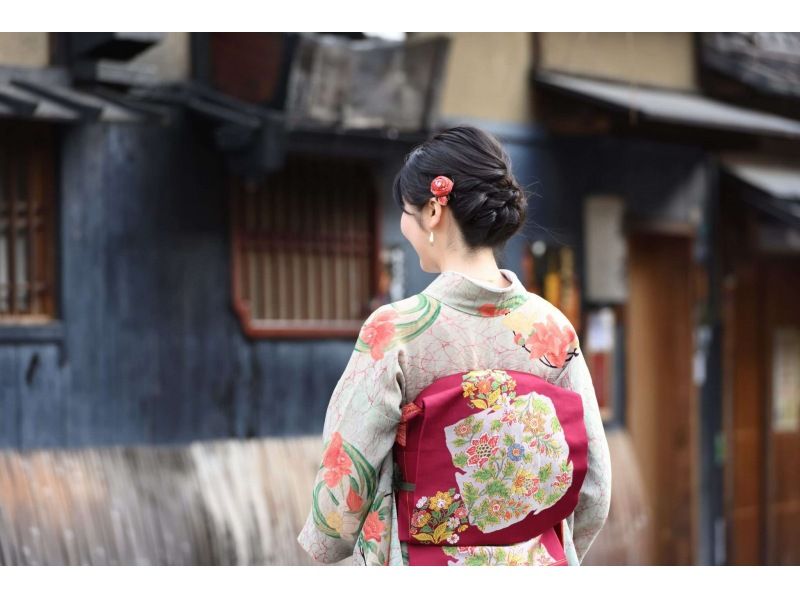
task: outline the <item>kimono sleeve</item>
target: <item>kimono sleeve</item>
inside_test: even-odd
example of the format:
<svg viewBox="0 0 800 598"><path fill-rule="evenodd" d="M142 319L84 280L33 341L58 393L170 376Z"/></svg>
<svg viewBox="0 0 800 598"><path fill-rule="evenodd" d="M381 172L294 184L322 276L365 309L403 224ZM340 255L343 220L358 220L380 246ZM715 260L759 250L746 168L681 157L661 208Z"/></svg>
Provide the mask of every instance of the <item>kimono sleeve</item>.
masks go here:
<svg viewBox="0 0 800 598"><path fill-rule="evenodd" d="M391 304L380 307L369 316L361 328L354 350L333 392L328 405L322 433L323 453L312 489L311 510L297 540L303 548L315 561L333 563L353 555L357 542L365 552L385 545L391 526L390 508L378 491L379 485L386 485L384 461L390 455L400 420L404 381L400 361L403 349L396 339L394 321L397 313Z"/></svg>
<svg viewBox="0 0 800 598"><path fill-rule="evenodd" d="M577 392L582 398L584 417L588 440L588 452L587 473L580 491L577 506L572 515L572 537L577 558L581 562L606 521L609 513L611 492L611 469L609 448L591 377L582 351L578 349L566 365L555 381L557 385Z"/></svg>

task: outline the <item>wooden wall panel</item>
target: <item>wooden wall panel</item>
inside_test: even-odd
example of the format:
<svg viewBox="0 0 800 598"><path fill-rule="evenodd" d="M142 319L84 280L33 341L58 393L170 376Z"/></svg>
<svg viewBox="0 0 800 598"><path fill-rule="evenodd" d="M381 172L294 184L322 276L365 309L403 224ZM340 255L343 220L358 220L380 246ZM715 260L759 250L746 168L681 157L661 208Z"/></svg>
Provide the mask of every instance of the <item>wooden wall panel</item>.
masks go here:
<svg viewBox="0 0 800 598"><path fill-rule="evenodd" d="M733 565L757 565L763 563L764 512L763 507L763 491L765 480L763 467L764 441L763 359L757 314L761 308L758 290L758 270L749 253L750 228L742 210L727 210L723 224L723 235L729 261L729 270L724 282L723 299L723 417L727 446L724 474L724 509L726 521L726 545L727 563Z"/></svg>
<svg viewBox="0 0 800 598"><path fill-rule="evenodd" d="M285 50L285 34L278 32L218 32L208 34L211 83L217 89L243 101L264 104L276 101L282 105L283 98L277 98L276 94L280 91L282 68Z"/></svg>

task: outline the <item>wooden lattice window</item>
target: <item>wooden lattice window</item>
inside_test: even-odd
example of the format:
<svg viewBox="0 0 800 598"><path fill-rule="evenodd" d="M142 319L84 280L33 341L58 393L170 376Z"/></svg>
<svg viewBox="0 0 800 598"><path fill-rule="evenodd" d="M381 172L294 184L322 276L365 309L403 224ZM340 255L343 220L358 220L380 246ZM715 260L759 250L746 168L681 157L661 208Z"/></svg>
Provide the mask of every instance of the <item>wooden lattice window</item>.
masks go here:
<svg viewBox="0 0 800 598"><path fill-rule="evenodd" d="M53 133L50 128L36 123L0 123L0 323L37 323L50 320L55 317L54 260L54 234Z"/></svg>
<svg viewBox="0 0 800 598"><path fill-rule="evenodd" d="M290 155L284 168L258 182L232 179L233 302L246 333L252 336L355 336L369 313L370 300L375 290L379 263L377 230L379 203L373 171L368 164L336 158Z"/></svg>

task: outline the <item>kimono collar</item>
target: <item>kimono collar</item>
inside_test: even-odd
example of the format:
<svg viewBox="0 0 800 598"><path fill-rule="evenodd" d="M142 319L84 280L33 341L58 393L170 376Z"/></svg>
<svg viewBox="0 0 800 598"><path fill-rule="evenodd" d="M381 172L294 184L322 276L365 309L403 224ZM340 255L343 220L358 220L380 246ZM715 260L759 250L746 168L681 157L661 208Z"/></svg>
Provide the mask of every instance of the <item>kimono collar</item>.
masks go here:
<svg viewBox="0 0 800 598"><path fill-rule="evenodd" d="M501 288L452 270L443 271L421 292L457 310L471 314L486 317L503 316L528 300L529 293L513 271L506 269L499 269L513 284L505 288Z"/></svg>

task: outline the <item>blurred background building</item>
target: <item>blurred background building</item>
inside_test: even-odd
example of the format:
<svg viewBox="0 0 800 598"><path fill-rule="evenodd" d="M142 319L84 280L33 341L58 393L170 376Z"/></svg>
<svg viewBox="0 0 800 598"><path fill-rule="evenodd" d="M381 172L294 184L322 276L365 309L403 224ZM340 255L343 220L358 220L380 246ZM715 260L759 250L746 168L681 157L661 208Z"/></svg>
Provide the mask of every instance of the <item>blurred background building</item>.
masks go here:
<svg viewBox="0 0 800 598"><path fill-rule="evenodd" d="M401 233L390 186L406 152L441 127L470 123L494 133L510 151L517 177L530 193L529 223L497 259L574 321L587 354L611 447L614 475L611 515L583 564L800 564L800 314L795 308L800 284L800 35L787 33L573 33L305 34L287 33L2 33L0 48L0 447L0 563L307 563L294 538L308 511L325 409L364 318L379 305L419 292L432 280Z"/></svg>

